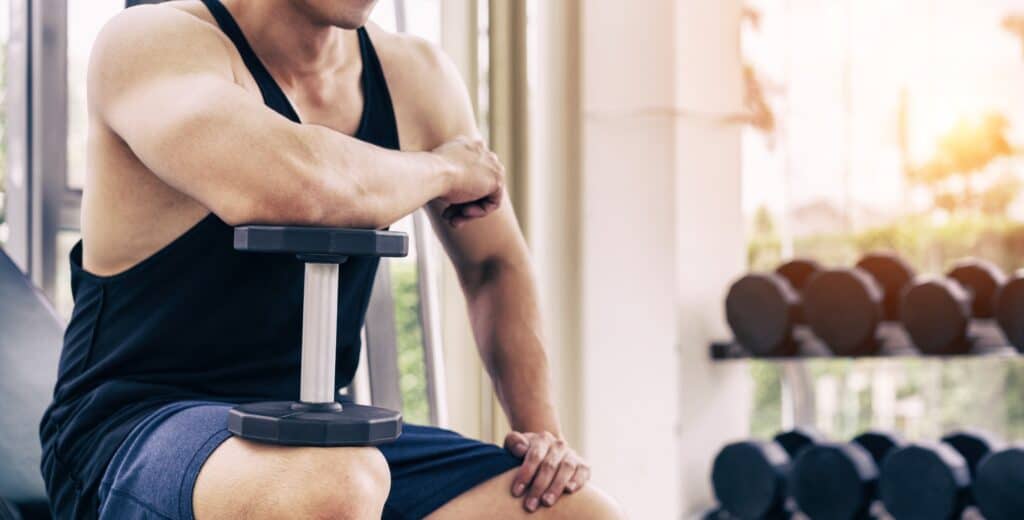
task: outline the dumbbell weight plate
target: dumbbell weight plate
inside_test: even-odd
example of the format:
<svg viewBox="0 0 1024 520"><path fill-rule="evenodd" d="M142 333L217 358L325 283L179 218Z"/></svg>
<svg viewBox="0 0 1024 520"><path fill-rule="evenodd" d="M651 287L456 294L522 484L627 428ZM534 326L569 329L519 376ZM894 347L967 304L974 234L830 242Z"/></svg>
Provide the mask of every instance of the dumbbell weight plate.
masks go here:
<svg viewBox="0 0 1024 520"><path fill-rule="evenodd" d="M975 475L978 464L987 455L998 450L1002 447L1002 441L983 431L961 430L944 435L941 440L951 446L964 457L972 476Z"/></svg>
<svg viewBox="0 0 1024 520"><path fill-rule="evenodd" d="M770 356L791 355L795 353L797 346L792 337L792 332L797 320L799 298L794 290L784 278L775 274L748 274L733 283L726 297L726 319L737 341L754 356Z"/></svg>
<svg viewBox="0 0 1024 520"><path fill-rule="evenodd" d="M986 520L1016 520L1024 517L1024 444L988 455L980 461L972 491L979 509Z"/></svg>
<svg viewBox="0 0 1024 520"><path fill-rule="evenodd" d="M942 278L923 278L915 282L905 291L901 319L915 346L924 354L942 355L964 353L971 347L967 334L970 323L971 301L970 295L954 280Z"/></svg>
<svg viewBox="0 0 1024 520"><path fill-rule="evenodd" d="M814 333L825 342L833 353L842 356L869 355L877 350L876 332L882 317L883 294L875 280L863 270L856 268L827 270L814 276L805 289L803 299L804 316Z"/></svg>
<svg viewBox="0 0 1024 520"><path fill-rule="evenodd" d="M996 319L1009 342L1020 351L1024 353L1024 270L1017 272L997 293L995 315Z"/></svg>
<svg viewBox="0 0 1024 520"><path fill-rule="evenodd" d="M967 259L957 262L946 275L957 282L972 294L971 312L974 317L984 319L992 318L995 314L995 296L1001 286L1006 283L1006 275L999 267L992 263L981 259Z"/></svg>
<svg viewBox="0 0 1024 520"><path fill-rule="evenodd" d="M909 264L899 257L890 253L873 253L865 255L855 266L862 269L872 276L878 283L884 295L883 308L883 319L889 321L898 321L900 316L902 292L912 281L915 275Z"/></svg>
<svg viewBox="0 0 1024 520"><path fill-rule="evenodd" d="M850 441L859 445L868 451L876 463L880 468L884 459L891 451L904 445L904 440L898 435L882 431L870 431L859 434Z"/></svg>
<svg viewBox="0 0 1024 520"><path fill-rule="evenodd" d="M724 447L714 459L712 471L712 485L716 497L724 509L734 516L743 519L758 519L781 515L785 497L785 476L790 460L783 448L774 442L752 441L744 441L730 444Z"/></svg>
<svg viewBox="0 0 1024 520"><path fill-rule="evenodd" d="M794 259L781 264L776 269L776 273L786 278L792 287L798 291L802 291L812 276L823 269L817 261L809 259Z"/></svg>
<svg viewBox="0 0 1024 520"><path fill-rule="evenodd" d="M800 510L811 518L844 518L853 519L862 517L870 506L878 476L878 470L869 452L858 444L826 443L807 447L794 461L789 480L789 487Z"/></svg>
<svg viewBox="0 0 1024 520"><path fill-rule="evenodd" d="M966 506L970 479L970 473L966 459L951 446L941 443L920 443L893 450L883 462L878 483L880 496L888 512L896 519L947 519L958 518Z"/></svg>
<svg viewBox="0 0 1024 520"><path fill-rule="evenodd" d="M793 259L782 264L777 267L775 273L784 277L798 294L802 292L806 285L813 276L822 270L821 265L816 261L809 259ZM800 323L805 323L802 311L802 306L798 305L796 308L796 321Z"/></svg>

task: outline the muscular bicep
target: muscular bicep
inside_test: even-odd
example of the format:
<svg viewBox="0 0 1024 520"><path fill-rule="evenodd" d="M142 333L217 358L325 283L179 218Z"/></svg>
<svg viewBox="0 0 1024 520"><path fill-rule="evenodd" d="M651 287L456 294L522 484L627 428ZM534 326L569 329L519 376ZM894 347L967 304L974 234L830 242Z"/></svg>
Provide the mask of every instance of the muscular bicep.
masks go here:
<svg viewBox="0 0 1024 520"><path fill-rule="evenodd" d="M169 185L195 199L223 217L237 214L257 183L267 183L267 177L255 173L284 167L285 155L274 153L274 142L288 145L289 126L298 126L265 107L258 98L234 82L229 49L215 30L192 16L168 7L128 9L105 27L94 48L89 73L90 108L97 123L105 125L124 141L145 166Z"/></svg>
<svg viewBox="0 0 1024 520"><path fill-rule="evenodd" d="M441 215L444 206L436 201L426 206L434 228L449 256L463 274L493 260L516 262L526 261L526 246L511 202L506 193L499 208L485 217L471 220L457 228L452 227ZM430 83L433 87L420 92L423 97L419 103L432 108L426 116L433 131L431 140L435 146L460 136L479 137L480 134L467 89L457 69L448 57L435 47L427 46L424 50L426 55L423 59L429 63L430 74L439 75L438 81Z"/></svg>

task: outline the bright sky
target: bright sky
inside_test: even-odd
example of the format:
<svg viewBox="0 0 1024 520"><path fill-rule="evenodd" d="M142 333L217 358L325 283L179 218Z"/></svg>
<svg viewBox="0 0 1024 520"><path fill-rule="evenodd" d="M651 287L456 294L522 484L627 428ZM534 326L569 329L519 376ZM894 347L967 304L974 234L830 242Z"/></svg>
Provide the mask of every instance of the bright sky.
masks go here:
<svg viewBox="0 0 1024 520"><path fill-rule="evenodd" d="M744 30L744 53L789 101L773 103L789 140L780 139L770 151L759 136L748 131L744 145L744 205L748 212L763 204L779 211L783 204L782 180L788 148L792 184L791 208L824 197L840 204L844 195L844 158L850 156L850 193L856 204L894 211L904 200L898 151L897 114L901 88L909 93L910 149L915 160L923 161L931 154L936 139L960 117L970 117L994 109L1010 117L1016 143L1024 144L1024 53L1020 40L1000 27L1005 14L1024 11L1024 0L835 0L750 0L764 14L759 31ZM845 89L846 56L849 60L849 90Z"/></svg>

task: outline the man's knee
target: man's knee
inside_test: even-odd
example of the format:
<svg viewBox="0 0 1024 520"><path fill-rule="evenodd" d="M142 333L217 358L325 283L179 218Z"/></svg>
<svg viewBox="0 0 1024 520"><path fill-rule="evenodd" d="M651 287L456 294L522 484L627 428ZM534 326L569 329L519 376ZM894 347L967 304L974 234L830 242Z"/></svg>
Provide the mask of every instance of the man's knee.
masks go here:
<svg viewBox="0 0 1024 520"><path fill-rule="evenodd" d="M301 463L304 471L292 473L293 479L278 497L278 502L287 501L283 510L271 517L282 518L291 516L307 518L342 519L380 518L390 487L390 474L386 461L376 448L336 448L332 449L310 449Z"/></svg>
<svg viewBox="0 0 1024 520"><path fill-rule="evenodd" d="M376 448L291 448L260 445L233 438L217 449L203 467L195 486L193 504L197 520L225 518L286 518L291 517L345 519L380 518L390 487L390 475L386 462Z"/></svg>

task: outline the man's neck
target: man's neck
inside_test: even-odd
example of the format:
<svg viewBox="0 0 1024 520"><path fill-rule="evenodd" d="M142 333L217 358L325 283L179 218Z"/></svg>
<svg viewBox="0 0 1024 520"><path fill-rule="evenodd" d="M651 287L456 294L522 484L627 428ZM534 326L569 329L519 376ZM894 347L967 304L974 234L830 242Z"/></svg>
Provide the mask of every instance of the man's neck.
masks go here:
<svg viewBox="0 0 1024 520"><path fill-rule="evenodd" d="M276 0L262 0L255 2L240 0L222 0L243 30L253 48L267 67L273 71L278 80L287 83L304 76L321 74L325 71L333 70L351 61L358 52L358 43L353 34L335 26L318 22L310 17L291 2Z"/></svg>

